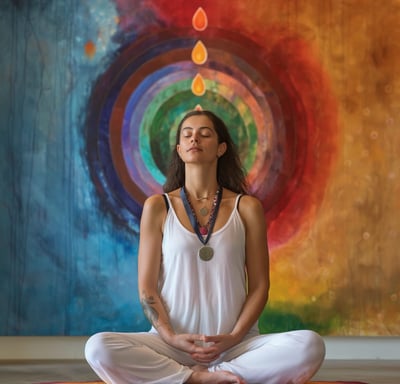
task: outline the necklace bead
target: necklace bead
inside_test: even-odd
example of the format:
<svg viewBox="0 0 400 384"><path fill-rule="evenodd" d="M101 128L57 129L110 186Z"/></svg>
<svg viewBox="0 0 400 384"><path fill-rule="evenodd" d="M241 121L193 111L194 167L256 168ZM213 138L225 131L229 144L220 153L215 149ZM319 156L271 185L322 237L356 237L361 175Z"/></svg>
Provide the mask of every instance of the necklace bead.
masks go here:
<svg viewBox="0 0 400 384"><path fill-rule="evenodd" d="M202 236L206 236L208 234L208 230L207 227L203 226L200 226L199 231Z"/></svg>

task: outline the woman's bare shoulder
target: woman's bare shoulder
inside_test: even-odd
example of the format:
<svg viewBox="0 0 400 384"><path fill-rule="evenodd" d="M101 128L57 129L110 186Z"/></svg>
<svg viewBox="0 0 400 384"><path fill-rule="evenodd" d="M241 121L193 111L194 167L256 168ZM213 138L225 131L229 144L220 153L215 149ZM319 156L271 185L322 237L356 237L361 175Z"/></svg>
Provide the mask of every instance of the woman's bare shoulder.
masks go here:
<svg viewBox="0 0 400 384"><path fill-rule="evenodd" d="M240 200L238 208L240 214L245 221L254 222L252 221L264 220L264 210L262 205L259 199L253 196L249 195L243 195Z"/></svg>
<svg viewBox="0 0 400 384"><path fill-rule="evenodd" d="M144 211L159 212L165 212L167 207L166 203L165 194L155 194L150 196L145 200L144 205ZM172 201L177 198L180 198L179 189L176 189L176 190L169 192L168 195L171 201Z"/></svg>
<svg viewBox="0 0 400 384"><path fill-rule="evenodd" d="M241 196L240 203L243 206L245 206L251 209L262 209L262 205L260 201L257 197L245 194Z"/></svg>
<svg viewBox="0 0 400 384"><path fill-rule="evenodd" d="M144 203L144 208L153 209L159 208L161 204L165 205L165 201L163 195L161 194L155 194L153 195L152 195L147 198L146 199Z"/></svg>
<svg viewBox="0 0 400 384"><path fill-rule="evenodd" d="M162 194L156 194L147 198L144 203L141 218L141 232L144 233L147 231L153 231L157 229L162 230L163 224L165 220L167 213L167 208L165 200Z"/></svg>
<svg viewBox="0 0 400 384"><path fill-rule="evenodd" d="M165 199L163 195L161 194L156 194L147 198L144 203L143 209L142 218L147 216L147 217L155 219L157 217L163 218L167 211L167 207Z"/></svg>

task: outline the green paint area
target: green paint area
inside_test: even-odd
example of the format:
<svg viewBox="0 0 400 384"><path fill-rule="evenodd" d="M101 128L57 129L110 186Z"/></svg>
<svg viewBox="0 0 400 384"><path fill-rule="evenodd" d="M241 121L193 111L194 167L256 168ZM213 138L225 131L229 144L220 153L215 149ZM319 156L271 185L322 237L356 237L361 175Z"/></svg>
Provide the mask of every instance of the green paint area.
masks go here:
<svg viewBox="0 0 400 384"><path fill-rule="evenodd" d="M238 147L239 155L247 172L251 168L256 158L257 144L257 128L249 110L240 99L236 100L237 105L230 102L216 93L208 91L201 97L197 97L189 90L176 92L168 98L163 99L159 96L160 100L153 101L151 109L150 106L144 115L140 131L140 145L141 153L150 172L161 185L164 181L167 167L169 163L169 156L175 143L176 129L181 119L187 111L191 110L197 105L201 105L202 109L212 110L226 122L233 140ZM189 88L191 83L182 81L182 88Z"/></svg>
<svg viewBox="0 0 400 384"><path fill-rule="evenodd" d="M343 326L342 322L337 314L331 309L324 309L314 306L296 306L291 303L283 303L276 305L268 305L264 310L259 320L259 324L260 332L264 334L269 333L290 331L293 330L306 329L313 330L322 335L328 335Z"/></svg>

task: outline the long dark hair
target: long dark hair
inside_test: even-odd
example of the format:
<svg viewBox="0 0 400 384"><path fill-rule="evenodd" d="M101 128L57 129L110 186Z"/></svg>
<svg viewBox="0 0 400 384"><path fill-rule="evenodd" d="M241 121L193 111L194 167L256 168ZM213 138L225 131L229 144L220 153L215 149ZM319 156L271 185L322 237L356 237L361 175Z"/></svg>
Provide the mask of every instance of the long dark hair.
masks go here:
<svg viewBox="0 0 400 384"><path fill-rule="evenodd" d="M226 142L226 152L218 159L217 172L217 180L219 185L232 191L238 193L247 193L247 184L244 169L240 160L238 152L236 147L223 120L212 112L207 110L194 110L187 113L180 122L177 129L175 146L172 151L165 184L163 186L164 192L170 192L183 186L185 182L185 164L178 155L176 147L180 141L180 135L182 126L185 120L192 116L205 115L212 121L214 128L218 136L218 143Z"/></svg>

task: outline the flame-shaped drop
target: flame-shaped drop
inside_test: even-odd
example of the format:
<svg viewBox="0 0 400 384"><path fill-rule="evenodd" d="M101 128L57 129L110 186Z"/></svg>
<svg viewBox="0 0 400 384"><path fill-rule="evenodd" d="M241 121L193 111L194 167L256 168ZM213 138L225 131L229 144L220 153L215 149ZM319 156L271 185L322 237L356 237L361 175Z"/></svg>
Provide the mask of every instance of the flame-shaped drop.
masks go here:
<svg viewBox="0 0 400 384"><path fill-rule="evenodd" d="M204 94L206 90L205 83L203 78L200 74L196 74L192 82L191 89L194 95L199 96L205 95Z"/></svg>
<svg viewBox="0 0 400 384"><path fill-rule="evenodd" d="M206 62L208 57L208 53L206 48L204 44L203 44L201 40L199 40L195 45L192 51L191 55L192 61L196 64L200 65L205 63Z"/></svg>
<svg viewBox="0 0 400 384"><path fill-rule="evenodd" d="M85 52L86 56L90 58L91 59L93 58L96 52L96 46L94 42L90 40L88 41L87 41L84 47Z"/></svg>
<svg viewBox="0 0 400 384"><path fill-rule="evenodd" d="M208 19L206 14L203 8L199 7L194 14L192 20L192 24L194 29L198 31L202 31L206 29L208 25Z"/></svg>
<svg viewBox="0 0 400 384"><path fill-rule="evenodd" d="M203 109L201 105L199 104L197 104L194 109L194 110L198 111L202 111Z"/></svg>

